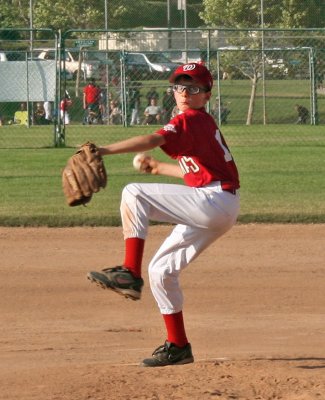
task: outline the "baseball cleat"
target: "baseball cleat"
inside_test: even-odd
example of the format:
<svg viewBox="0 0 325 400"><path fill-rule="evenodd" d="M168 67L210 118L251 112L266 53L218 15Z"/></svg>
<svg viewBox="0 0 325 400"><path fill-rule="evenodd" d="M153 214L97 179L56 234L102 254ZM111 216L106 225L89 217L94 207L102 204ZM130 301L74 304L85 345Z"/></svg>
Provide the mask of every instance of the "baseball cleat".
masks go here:
<svg viewBox="0 0 325 400"><path fill-rule="evenodd" d="M179 347L172 343L167 341L163 345L158 347L152 354L152 358L144 359L140 365L144 367L159 367L171 365L181 365L195 362L194 359L190 343L188 343L183 347Z"/></svg>
<svg viewBox="0 0 325 400"><path fill-rule="evenodd" d="M99 286L104 289L109 289L125 297L134 300L139 300L141 296L141 292L143 284L143 279L134 277L132 273L126 268L121 266L110 268L106 268L99 272L93 271L88 273L87 277L90 281L95 283Z"/></svg>

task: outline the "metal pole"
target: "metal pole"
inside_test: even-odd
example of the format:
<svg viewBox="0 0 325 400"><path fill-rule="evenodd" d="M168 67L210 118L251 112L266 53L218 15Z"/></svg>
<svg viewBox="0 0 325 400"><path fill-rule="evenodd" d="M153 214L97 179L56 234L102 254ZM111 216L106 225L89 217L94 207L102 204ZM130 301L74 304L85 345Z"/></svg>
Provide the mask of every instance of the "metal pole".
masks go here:
<svg viewBox="0 0 325 400"><path fill-rule="evenodd" d="M168 49L171 49L172 47L172 40L170 28L171 28L171 20L170 22L171 17L170 0L167 0L167 19L168 37Z"/></svg>
<svg viewBox="0 0 325 400"><path fill-rule="evenodd" d="M218 126L220 126L222 125L221 116L221 96L220 77L220 53L218 50L217 55L217 84L218 102Z"/></svg>
<svg viewBox="0 0 325 400"><path fill-rule="evenodd" d="M29 9L30 17L30 46L31 58L32 60L33 44L33 0L30 0L29 5L30 11Z"/></svg>
<svg viewBox="0 0 325 400"><path fill-rule="evenodd" d="M317 96L317 92L315 74L315 56L313 48L309 48L309 61L310 83L310 105L311 113L310 111L311 123L313 125L318 125L318 111Z"/></svg>
<svg viewBox="0 0 325 400"><path fill-rule="evenodd" d="M30 60L34 59L33 58L33 0L30 0L29 5L30 11L29 9L30 19ZM29 99L28 100L28 108L27 106L28 114L28 119L30 115L31 117L31 122L33 126L34 124L34 120L33 111L34 109L33 102L31 102L31 108L30 106ZM29 86L29 75L27 75L27 86ZM28 68L28 56L27 58L27 70ZM29 97L29 93L28 96Z"/></svg>
<svg viewBox="0 0 325 400"><path fill-rule="evenodd" d="M108 0L105 0L105 40L106 60L106 66L105 70L106 78L106 106L105 104L106 112L107 124L109 124L109 72L108 59L109 61L108 54L108 5Z"/></svg>
<svg viewBox="0 0 325 400"><path fill-rule="evenodd" d="M266 125L266 99L265 80L265 67L264 40L264 5L263 0L261 0L261 26L262 30L261 37L262 44L261 42L262 52L262 87L263 107L263 124Z"/></svg>
<svg viewBox="0 0 325 400"><path fill-rule="evenodd" d="M108 29L108 5L107 0L105 0L105 29Z"/></svg>
<svg viewBox="0 0 325 400"><path fill-rule="evenodd" d="M188 43L187 26L187 0L183 0L184 14L184 20L185 38L185 44L186 58L186 62L188 62Z"/></svg>
<svg viewBox="0 0 325 400"><path fill-rule="evenodd" d="M26 88L27 106L27 127L30 128L30 122L33 117L32 113L30 111L30 104L29 97L30 99L29 84L29 72L28 55L26 51L26 78L27 84Z"/></svg>

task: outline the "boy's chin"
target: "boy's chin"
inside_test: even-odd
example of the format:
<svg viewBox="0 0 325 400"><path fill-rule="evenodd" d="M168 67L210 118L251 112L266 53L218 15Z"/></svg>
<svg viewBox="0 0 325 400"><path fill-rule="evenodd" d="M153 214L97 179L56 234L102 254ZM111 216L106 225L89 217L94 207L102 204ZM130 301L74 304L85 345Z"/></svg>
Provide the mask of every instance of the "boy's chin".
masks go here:
<svg viewBox="0 0 325 400"><path fill-rule="evenodd" d="M179 107L179 110L182 112L184 112L191 108L189 105L183 105Z"/></svg>

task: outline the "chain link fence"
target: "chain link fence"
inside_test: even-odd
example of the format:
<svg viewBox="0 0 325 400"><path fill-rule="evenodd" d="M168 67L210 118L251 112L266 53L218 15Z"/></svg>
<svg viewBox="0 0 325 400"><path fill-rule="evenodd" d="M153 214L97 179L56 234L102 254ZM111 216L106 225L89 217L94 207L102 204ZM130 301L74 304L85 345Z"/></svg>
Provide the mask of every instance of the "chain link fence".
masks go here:
<svg viewBox="0 0 325 400"><path fill-rule="evenodd" d="M53 147L55 140L54 130L56 126L54 122L57 117L56 104L58 103L57 96L59 84L58 79L60 69L55 60L44 60L39 58L40 51L44 46L52 48L56 52L58 45L58 34L50 29L33 30L21 29L11 30L3 28L0 32L2 38L0 42L0 130L2 141L2 147Z"/></svg>
<svg viewBox="0 0 325 400"><path fill-rule="evenodd" d="M262 125L278 126L278 131L283 132L283 126L313 125L325 125L325 89L324 85L325 61L325 30L307 29L276 30L272 29L237 30L231 29L154 29L110 31L102 30L70 30L63 33L46 29L42 30L16 30L7 32L6 40L0 40L0 106L2 147L75 146L94 134L100 142L107 141L108 134L112 140L117 138L121 127L128 127L131 136L133 125L143 126L143 132L154 129L151 125L161 125L168 121L174 110L175 104L167 78L173 69L184 62L203 62L210 68L216 81L208 109L221 126ZM92 90L85 89L92 81L99 89L92 103L87 97ZM321 134L317 140L325 141Z"/></svg>

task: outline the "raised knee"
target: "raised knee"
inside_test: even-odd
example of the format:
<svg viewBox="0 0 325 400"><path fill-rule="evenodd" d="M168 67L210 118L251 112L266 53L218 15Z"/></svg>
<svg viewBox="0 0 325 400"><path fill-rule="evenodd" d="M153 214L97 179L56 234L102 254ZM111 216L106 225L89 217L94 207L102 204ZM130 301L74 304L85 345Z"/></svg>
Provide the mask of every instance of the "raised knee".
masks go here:
<svg viewBox="0 0 325 400"><path fill-rule="evenodd" d="M122 195L121 197L122 203L124 202L126 203L133 202L135 198L137 198L138 197L140 193L140 189L139 185L132 183L125 186L122 191Z"/></svg>
<svg viewBox="0 0 325 400"><path fill-rule="evenodd" d="M174 275L166 265L149 264L148 273L151 285L164 287L166 282L173 279Z"/></svg>

